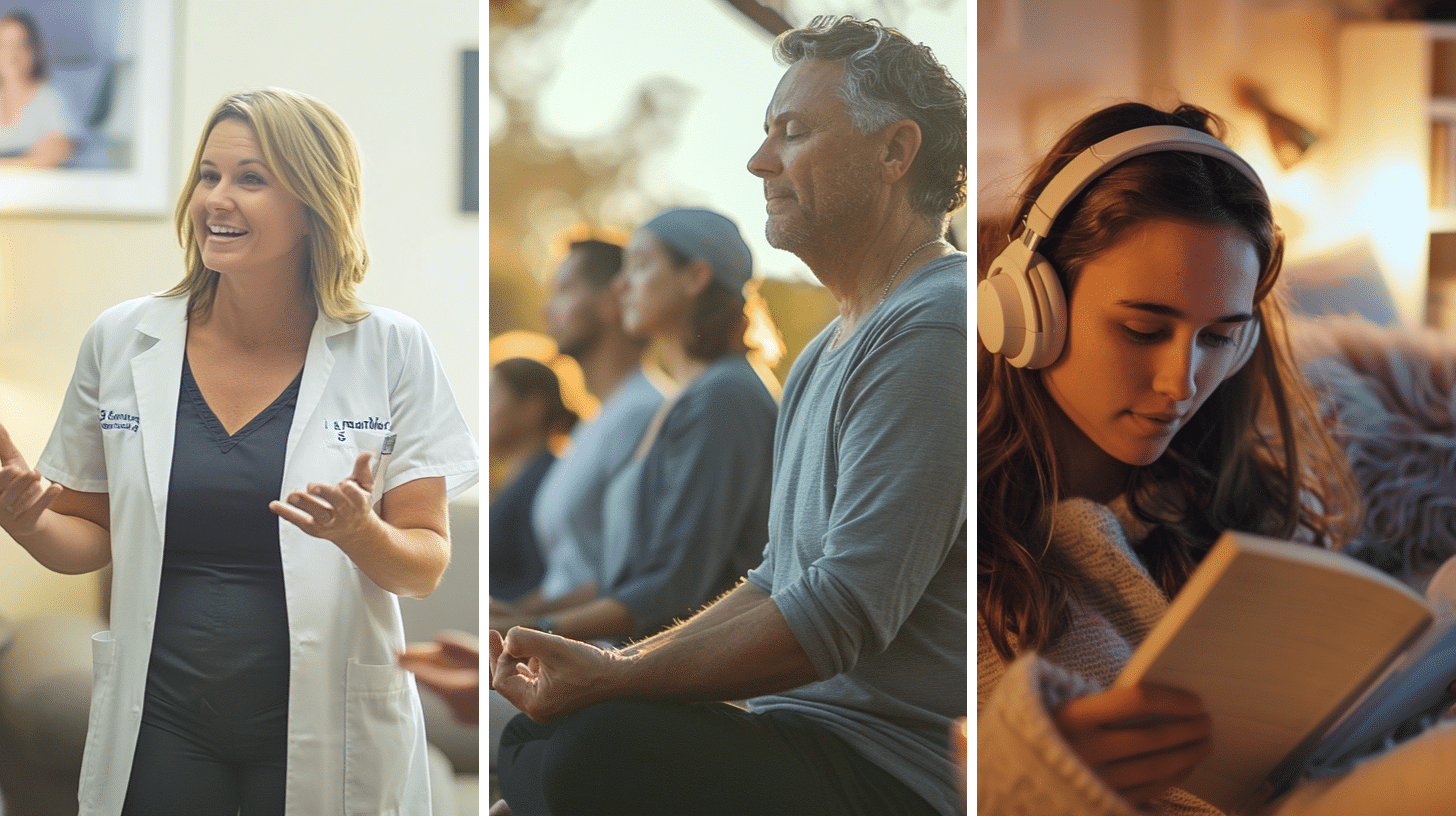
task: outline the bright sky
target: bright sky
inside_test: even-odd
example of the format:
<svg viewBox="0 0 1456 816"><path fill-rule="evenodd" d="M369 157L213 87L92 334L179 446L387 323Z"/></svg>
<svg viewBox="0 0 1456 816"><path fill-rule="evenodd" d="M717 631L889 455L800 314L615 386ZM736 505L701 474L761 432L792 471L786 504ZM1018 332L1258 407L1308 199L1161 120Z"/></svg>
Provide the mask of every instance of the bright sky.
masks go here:
<svg viewBox="0 0 1456 816"><path fill-rule="evenodd" d="M677 142L659 148L643 171L643 187L656 200L716 208L735 218L754 252L760 275L813 280L796 256L769 247L762 237L765 215L761 181L747 172L746 163L763 138L764 112L784 69L771 58L771 38L721 0L593 0L567 28L560 42L558 70L544 87L538 109L540 127L566 138L587 138L613 131L620 125L644 80L667 75L695 89ZM962 86L967 82L968 3L915 0L880 4L886 8L870 16L862 11L871 4L861 2L846 10L832 0L818 5L816 13L847 11L877 18L930 47Z"/></svg>

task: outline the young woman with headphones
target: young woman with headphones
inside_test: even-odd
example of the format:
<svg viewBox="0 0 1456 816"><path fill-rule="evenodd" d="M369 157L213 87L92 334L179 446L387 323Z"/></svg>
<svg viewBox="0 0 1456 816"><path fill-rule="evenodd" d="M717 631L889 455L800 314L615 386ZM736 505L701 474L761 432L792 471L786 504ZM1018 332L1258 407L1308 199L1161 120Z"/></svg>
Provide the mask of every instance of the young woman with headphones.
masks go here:
<svg viewBox="0 0 1456 816"><path fill-rule="evenodd" d="M1096 112L1071 128L1031 174L1008 247L986 247L978 291L978 804L980 813L1158 813L1217 814L1218 810L1176 787L1206 754L1212 736L1209 718L1195 694L1150 685L1105 690L1222 530L1235 529L1338 548L1359 528L1359 498L1347 463L1290 353L1284 308L1276 291L1284 243L1256 172L1216 137L1222 123L1207 111L1187 104L1170 113L1128 102ZM1359 803L1402 802L1402 813L1449 812L1456 795L1435 779L1439 750L1456 750L1456 729L1419 738L1340 777L1299 786L1269 806L1276 813L1364 813ZM1399 780L1424 759L1432 767L1429 812Z"/></svg>

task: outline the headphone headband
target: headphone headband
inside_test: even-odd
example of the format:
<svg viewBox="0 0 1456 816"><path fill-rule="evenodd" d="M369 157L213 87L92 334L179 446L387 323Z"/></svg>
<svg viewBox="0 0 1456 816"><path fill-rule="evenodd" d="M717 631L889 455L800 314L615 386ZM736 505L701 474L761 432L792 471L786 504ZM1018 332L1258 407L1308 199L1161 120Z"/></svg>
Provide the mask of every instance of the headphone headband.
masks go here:
<svg viewBox="0 0 1456 816"><path fill-rule="evenodd" d="M1213 157L1233 167L1263 191L1263 184L1251 166L1223 142L1204 132L1188 127L1161 125L1130 129L1090 146L1061 169L1046 186L1028 211L1021 234L991 263L986 278L977 285L978 332L987 350L1004 356L1013 366L1036 369L1052 364L1061 353L1065 338L1067 316L1065 297L1055 270L1036 250L1064 207L1095 179L1124 160L1153 152L1191 152ZM1238 330L1238 343L1228 377L1239 370L1252 357L1260 332L1256 321Z"/></svg>
<svg viewBox="0 0 1456 816"><path fill-rule="evenodd" d="M1189 127L1158 125L1137 128L1120 133L1092 145L1067 164L1045 187L1028 213L1025 226L1039 238L1045 238L1062 209L1092 181L1118 164L1135 157L1155 152L1192 152L1217 158L1233 167L1263 190L1262 182L1251 166L1223 142L1204 132Z"/></svg>

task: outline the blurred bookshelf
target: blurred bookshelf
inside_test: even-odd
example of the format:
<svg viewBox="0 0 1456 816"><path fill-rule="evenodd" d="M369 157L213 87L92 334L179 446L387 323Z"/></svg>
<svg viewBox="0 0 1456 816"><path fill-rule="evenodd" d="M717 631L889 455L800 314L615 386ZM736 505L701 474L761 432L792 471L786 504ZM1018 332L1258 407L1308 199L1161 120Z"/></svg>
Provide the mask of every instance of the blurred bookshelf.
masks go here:
<svg viewBox="0 0 1456 816"><path fill-rule="evenodd" d="M1354 193L1352 218L1378 232L1383 240L1404 249L1394 263L1387 261L1386 275L1404 324L1429 325L1456 333L1456 23L1403 21L1351 23L1342 29L1340 38L1339 131L1341 141L1350 146L1341 169Z"/></svg>

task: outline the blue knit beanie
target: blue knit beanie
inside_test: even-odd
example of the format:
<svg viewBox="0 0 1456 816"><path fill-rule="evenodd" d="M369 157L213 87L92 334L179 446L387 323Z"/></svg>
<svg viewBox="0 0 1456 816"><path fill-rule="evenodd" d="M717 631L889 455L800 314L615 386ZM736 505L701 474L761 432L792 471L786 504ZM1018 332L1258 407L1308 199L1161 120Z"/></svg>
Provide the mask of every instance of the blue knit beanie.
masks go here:
<svg viewBox="0 0 1456 816"><path fill-rule="evenodd" d="M713 278L740 295L744 286L752 276L752 259L750 251L735 223L724 215L705 208L678 207L666 210L648 221L643 227L680 253L694 260L705 260L710 266Z"/></svg>

